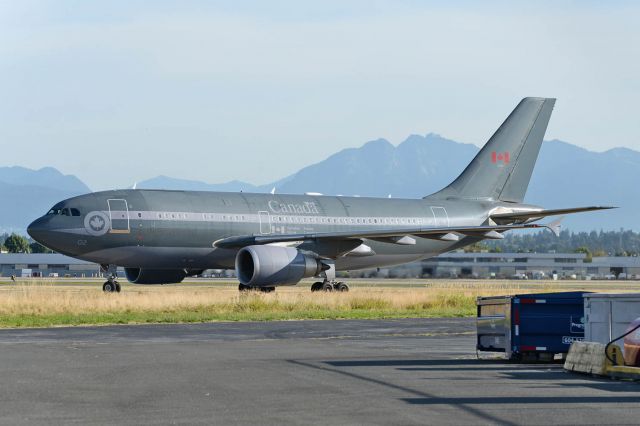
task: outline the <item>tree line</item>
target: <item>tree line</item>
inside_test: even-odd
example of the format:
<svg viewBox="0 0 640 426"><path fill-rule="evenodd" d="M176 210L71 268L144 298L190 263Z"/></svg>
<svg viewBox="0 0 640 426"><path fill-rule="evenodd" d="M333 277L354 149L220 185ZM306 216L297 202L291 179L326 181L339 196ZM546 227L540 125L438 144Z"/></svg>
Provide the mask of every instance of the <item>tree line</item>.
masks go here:
<svg viewBox="0 0 640 426"><path fill-rule="evenodd" d="M614 256L640 256L640 233L622 229L617 231L572 232L568 230L563 230L558 237L547 231L520 233L506 233L504 240L484 241L479 243L483 249L496 252L531 252L546 253L550 252L565 253L581 252L587 254L587 257Z"/></svg>

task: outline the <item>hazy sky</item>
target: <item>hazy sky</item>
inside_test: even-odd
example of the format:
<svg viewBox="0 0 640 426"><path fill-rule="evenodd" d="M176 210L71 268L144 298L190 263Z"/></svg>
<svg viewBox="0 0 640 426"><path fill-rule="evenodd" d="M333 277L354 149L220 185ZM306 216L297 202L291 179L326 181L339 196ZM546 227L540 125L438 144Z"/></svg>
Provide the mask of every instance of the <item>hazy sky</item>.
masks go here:
<svg viewBox="0 0 640 426"><path fill-rule="evenodd" d="M95 190L126 186L158 174L215 182L237 179L266 184L340 150L382 137L397 145L410 134L435 132L452 139L482 145L523 96L546 96L558 98L546 139L558 138L598 152L618 145L640 150L640 4L631 2L576 2L325 1L313 2L291 1L49 1L0 0L0 166L19 165L34 168L51 165L68 174L75 174Z"/></svg>

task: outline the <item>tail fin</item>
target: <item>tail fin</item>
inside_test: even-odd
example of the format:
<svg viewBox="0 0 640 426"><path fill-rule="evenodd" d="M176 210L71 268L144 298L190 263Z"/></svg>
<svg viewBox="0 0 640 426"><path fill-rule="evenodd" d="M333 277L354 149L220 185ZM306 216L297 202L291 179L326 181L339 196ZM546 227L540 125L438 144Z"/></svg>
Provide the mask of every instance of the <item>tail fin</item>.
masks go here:
<svg viewBox="0 0 640 426"><path fill-rule="evenodd" d="M554 105L556 99L527 97L522 100L458 178L444 189L431 196L439 198L491 199L512 202L522 202L530 180Z"/></svg>

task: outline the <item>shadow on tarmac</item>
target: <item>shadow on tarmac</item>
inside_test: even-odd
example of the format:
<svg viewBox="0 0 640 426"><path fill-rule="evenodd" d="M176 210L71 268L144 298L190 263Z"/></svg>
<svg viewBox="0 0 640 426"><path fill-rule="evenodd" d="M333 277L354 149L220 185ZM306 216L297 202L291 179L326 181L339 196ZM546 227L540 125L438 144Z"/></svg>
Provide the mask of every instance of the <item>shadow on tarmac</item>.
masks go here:
<svg viewBox="0 0 640 426"><path fill-rule="evenodd" d="M397 399L411 405L449 405L464 411L478 419L478 421L505 424L516 424L490 414L481 408L487 405L514 405L565 404L640 404L640 395L630 395L582 396L577 395L557 396L490 396L443 396L395 384L387 380L366 376L346 369L362 367L390 367L397 371L410 373L421 372L446 372L465 371L469 372L502 371L501 377L512 381L549 381L549 385L536 386L532 384L534 388L587 388L614 393L627 392L640 392L640 386L636 383L621 383L584 375L571 374L564 371L561 364L521 364L500 360L460 359L378 359L374 360L350 360L326 361L318 364L292 360L288 362L301 366L333 373L407 393L414 396ZM446 381L457 381L463 379L456 377L445 377ZM468 373L464 379L468 380L475 375ZM425 381L432 379L424 376Z"/></svg>

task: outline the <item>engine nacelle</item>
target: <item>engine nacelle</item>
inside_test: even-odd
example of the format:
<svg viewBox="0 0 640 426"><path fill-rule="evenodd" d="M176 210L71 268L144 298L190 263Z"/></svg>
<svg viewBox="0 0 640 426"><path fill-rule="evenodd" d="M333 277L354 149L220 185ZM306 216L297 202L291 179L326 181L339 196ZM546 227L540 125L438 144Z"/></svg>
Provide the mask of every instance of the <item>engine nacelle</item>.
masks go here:
<svg viewBox="0 0 640 426"><path fill-rule="evenodd" d="M125 268L125 273L126 277L131 283L138 284L168 284L181 282L187 275L186 271L182 269L173 270L169 269L156 269L134 268Z"/></svg>
<svg viewBox="0 0 640 426"><path fill-rule="evenodd" d="M264 287L282 285L293 285L298 283L301 279L318 275L322 270L326 270L330 267L324 264L318 259L310 255L305 254L294 248L287 247L255 245L242 248L236 256L236 271L238 279L242 284L254 287Z"/></svg>

